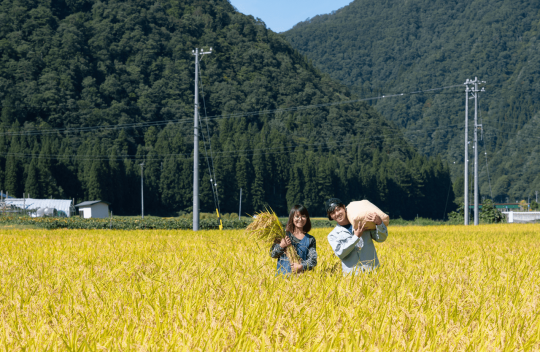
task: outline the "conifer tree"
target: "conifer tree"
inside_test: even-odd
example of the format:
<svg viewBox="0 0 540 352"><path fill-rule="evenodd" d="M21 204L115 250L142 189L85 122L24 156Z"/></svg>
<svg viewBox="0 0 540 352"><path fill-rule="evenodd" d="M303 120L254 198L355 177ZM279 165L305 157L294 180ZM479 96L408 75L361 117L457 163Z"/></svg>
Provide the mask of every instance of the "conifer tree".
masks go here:
<svg viewBox="0 0 540 352"><path fill-rule="evenodd" d="M290 178L287 187L286 199L287 201L287 208L290 209L297 204L302 204L303 192L303 187L305 184L303 176L302 171L298 165L292 165L291 168Z"/></svg>
<svg viewBox="0 0 540 352"><path fill-rule="evenodd" d="M242 155L237 159L236 165L236 179L237 189L242 189L242 213L253 213L252 202L253 196L251 192L252 166L250 160L246 156Z"/></svg>
<svg viewBox="0 0 540 352"><path fill-rule="evenodd" d="M5 176L6 164L6 160L5 156L8 149L6 145L6 139L2 133L6 130L0 126L0 185L4 185Z"/></svg>
<svg viewBox="0 0 540 352"><path fill-rule="evenodd" d="M22 177L22 172L19 161L12 155L8 155L6 162L6 166L4 188L4 192L8 192L10 196L16 197L20 196L21 190L21 185L20 180Z"/></svg>
<svg viewBox="0 0 540 352"><path fill-rule="evenodd" d="M318 187L316 171L316 164L314 164L314 159L312 151L308 151L305 156L300 163L302 169L302 173L304 182L302 196L300 203L307 207L308 209L313 208L318 205Z"/></svg>
<svg viewBox="0 0 540 352"><path fill-rule="evenodd" d="M175 157L170 156L166 157L163 163L163 171L160 178L160 191L162 204L170 211L178 210L183 210L187 206L181 200L180 195L176 191L177 182L177 178L180 173L181 167L180 169L179 164L175 159Z"/></svg>
<svg viewBox="0 0 540 352"><path fill-rule="evenodd" d="M105 186L106 180L107 175L103 165L103 161L98 158L98 154L99 148L94 148L95 153L94 154L94 159L91 163L91 166L87 180L86 187L86 192L87 200L106 200Z"/></svg>
<svg viewBox="0 0 540 352"><path fill-rule="evenodd" d="M333 197L334 192L331 172L329 168L329 161L324 158L320 158L317 170L317 198L321 204L321 200L325 200ZM350 187L352 192L354 187ZM316 200L313 201L317 202Z"/></svg>
<svg viewBox="0 0 540 352"><path fill-rule="evenodd" d="M53 174L53 162L49 156L58 154L52 148L51 138L44 138L46 139L42 142L40 156L37 165L39 172L38 171L39 179L39 185L41 189L41 196L47 198L54 197L56 198L60 196L57 184L56 179Z"/></svg>
<svg viewBox="0 0 540 352"><path fill-rule="evenodd" d="M253 157L253 169L254 177L251 189L251 192L253 209L255 212L264 210L269 204L265 201L266 197L264 186L264 179L267 173L265 168L264 161L264 156L257 152Z"/></svg>
<svg viewBox="0 0 540 352"><path fill-rule="evenodd" d="M42 196L41 191L40 193L41 188L39 185L39 176L37 164L36 159L33 157L28 167L27 175L25 185L25 193L29 194L32 198L41 198Z"/></svg>

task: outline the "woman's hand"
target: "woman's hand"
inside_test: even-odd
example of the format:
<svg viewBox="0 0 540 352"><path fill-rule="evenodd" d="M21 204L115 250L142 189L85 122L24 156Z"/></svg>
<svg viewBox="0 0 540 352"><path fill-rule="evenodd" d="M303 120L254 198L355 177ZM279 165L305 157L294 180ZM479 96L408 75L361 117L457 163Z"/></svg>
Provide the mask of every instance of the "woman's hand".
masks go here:
<svg viewBox="0 0 540 352"><path fill-rule="evenodd" d="M289 237L288 236L284 236L286 237L282 239L280 243L280 247L283 249L284 249L290 245L291 245L291 241Z"/></svg>
<svg viewBox="0 0 540 352"><path fill-rule="evenodd" d="M366 216L365 221L368 222L368 221L371 222L375 223L375 225L381 225L382 221L382 220L375 212L371 212L373 213L370 213Z"/></svg>
<svg viewBox="0 0 540 352"><path fill-rule="evenodd" d="M303 271L303 267L302 264L293 263L292 265L291 263L291 271L294 273L299 273Z"/></svg>

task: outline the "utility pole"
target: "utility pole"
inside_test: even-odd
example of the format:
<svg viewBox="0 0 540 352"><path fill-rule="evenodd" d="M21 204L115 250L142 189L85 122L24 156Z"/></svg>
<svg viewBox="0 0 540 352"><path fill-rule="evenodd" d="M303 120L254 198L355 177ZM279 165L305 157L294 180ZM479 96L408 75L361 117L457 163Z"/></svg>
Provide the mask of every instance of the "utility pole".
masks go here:
<svg viewBox="0 0 540 352"><path fill-rule="evenodd" d="M478 92L478 80L475 76L474 87L474 100L475 104L474 109L475 107L474 124L475 127L474 132L474 147L473 145L474 151L474 225L479 225L478 202L478 141L477 116L478 116L477 112L478 100L477 102Z"/></svg>
<svg viewBox="0 0 540 352"><path fill-rule="evenodd" d="M536 197L536 202L538 202L538 191L535 191Z"/></svg>
<svg viewBox="0 0 540 352"><path fill-rule="evenodd" d="M478 129L484 127L480 124L478 124L478 92L480 92L478 88L478 84L486 83L483 81L479 81L477 77L475 77L474 85L475 109L475 121L474 140L475 144L474 146L475 150L474 179L474 225L479 225L479 208L478 199L479 195L478 180ZM482 92L485 92L484 88L482 88Z"/></svg>
<svg viewBox="0 0 540 352"><path fill-rule="evenodd" d="M478 89L478 84L487 83L484 81L479 81L476 76L474 82L468 79L465 83L466 85L470 84L474 84L474 88L472 91L474 94L475 105L474 106L475 110L474 117L474 146L473 144L474 152L474 212L474 225L479 225L479 209L478 198L479 194L478 185L478 129L482 128L482 124L478 124L478 92L485 92L484 88L481 90ZM467 119L466 117L466 123L468 123ZM468 107L468 105L465 106Z"/></svg>
<svg viewBox="0 0 540 352"><path fill-rule="evenodd" d="M143 185L143 172L144 162L140 164L141 168L141 218L144 219L144 202Z"/></svg>
<svg viewBox="0 0 540 352"><path fill-rule="evenodd" d="M195 95L194 118L194 167L193 190L193 231L198 231L199 229L199 156L199 139L198 141L199 133L198 113L199 105L198 83L199 61L199 57L207 54L211 54L212 50L211 47L209 52L205 52L197 48L191 52L195 57Z"/></svg>
<svg viewBox="0 0 540 352"><path fill-rule="evenodd" d="M464 153L465 157L464 168L464 225L469 225L469 201L468 194L469 196L468 185L469 187L468 178L468 161L469 163L468 156L468 111L469 89L467 85L469 81L469 78L465 83L466 87L465 111L465 149Z"/></svg>

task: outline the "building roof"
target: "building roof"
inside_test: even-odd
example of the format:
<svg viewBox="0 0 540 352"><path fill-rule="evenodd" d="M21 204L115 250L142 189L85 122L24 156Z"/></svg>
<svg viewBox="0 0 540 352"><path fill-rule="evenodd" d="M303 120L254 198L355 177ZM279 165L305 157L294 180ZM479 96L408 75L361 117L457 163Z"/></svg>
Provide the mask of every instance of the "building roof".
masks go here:
<svg viewBox="0 0 540 352"><path fill-rule="evenodd" d="M520 205L518 204L507 203L505 204L495 204L495 207L499 209L503 209L507 208L511 209L512 208L520 208Z"/></svg>
<svg viewBox="0 0 540 352"><path fill-rule="evenodd" d="M98 200L94 200L96 201L86 201L75 205L75 207L79 207L90 206L99 203L104 203L108 205L111 205L111 203L106 201Z"/></svg>
<svg viewBox="0 0 540 352"><path fill-rule="evenodd" d="M497 209L507 209L505 208L511 209L520 208L520 204L518 203L493 203L494 207ZM470 204L468 208L472 209L474 208L474 204ZM479 204L479 209L481 209L483 205L484 204Z"/></svg>
<svg viewBox="0 0 540 352"><path fill-rule="evenodd" d="M15 198L9 198L5 200L5 205L12 205L22 209L23 207L27 210L34 210L42 208L53 208L59 211L63 211L68 217L71 216L71 212L70 208L72 204L72 200L52 199Z"/></svg>

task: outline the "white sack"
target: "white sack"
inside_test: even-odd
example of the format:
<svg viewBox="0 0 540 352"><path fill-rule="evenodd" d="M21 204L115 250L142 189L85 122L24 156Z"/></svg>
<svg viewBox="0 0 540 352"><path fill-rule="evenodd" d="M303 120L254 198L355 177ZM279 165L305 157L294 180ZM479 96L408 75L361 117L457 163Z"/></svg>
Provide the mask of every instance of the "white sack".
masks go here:
<svg viewBox="0 0 540 352"><path fill-rule="evenodd" d="M364 221L365 217L370 213L375 212L382 220L385 225L389 226L389 216L383 212L376 206L367 200L363 200L361 201L355 201L350 203L347 207L347 216L350 223L352 224L354 229L356 229L361 226ZM376 226L374 222L367 222L365 228L365 229L370 230L376 229Z"/></svg>

